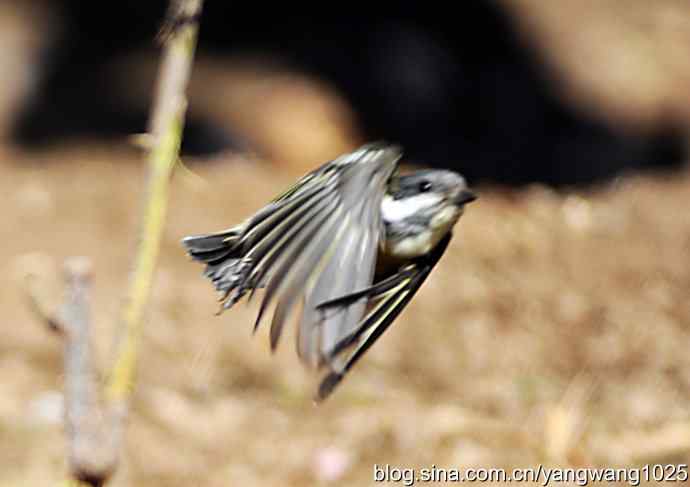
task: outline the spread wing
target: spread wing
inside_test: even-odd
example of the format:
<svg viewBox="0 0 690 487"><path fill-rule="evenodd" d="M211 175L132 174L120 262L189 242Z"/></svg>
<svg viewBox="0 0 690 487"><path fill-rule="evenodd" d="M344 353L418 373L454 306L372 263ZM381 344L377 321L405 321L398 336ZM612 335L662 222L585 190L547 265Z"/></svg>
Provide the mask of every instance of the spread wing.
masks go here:
<svg viewBox="0 0 690 487"><path fill-rule="evenodd" d="M395 170L401 153L397 146L369 145L326 164L305 176L291 188L257 213L243 225L218 234L185 238L183 242L192 257L207 263L206 274L222 294L223 308L229 308L249 290L251 296L257 288L266 287L255 325L259 325L271 304L276 303L270 330L271 347L276 348L285 323L298 303L303 303L297 336L297 351L303 361L312 366L324 365L327 351L356 327L364 312L364 303L355 303L345 311L321 323L322 315L315 308L319 304L367 287L372 284L382 226L380 208L388 180Z"/></svg>
<svg viewBox="0 0 690 487"><path fill-rule="evenodd" d="M318 389L316 400L324 400L340 382L346 374L392 323L422 285L445 251L451 238L450 232L434 249L430 254L418 258L401 268L394 274L365 289L320 304L317 308L328 321L333 314L337 315L360 303L367 303L368 312L357 325L339 339L326 353L327 362L334 364L337 359L340 363L325 376Z"/></svg>

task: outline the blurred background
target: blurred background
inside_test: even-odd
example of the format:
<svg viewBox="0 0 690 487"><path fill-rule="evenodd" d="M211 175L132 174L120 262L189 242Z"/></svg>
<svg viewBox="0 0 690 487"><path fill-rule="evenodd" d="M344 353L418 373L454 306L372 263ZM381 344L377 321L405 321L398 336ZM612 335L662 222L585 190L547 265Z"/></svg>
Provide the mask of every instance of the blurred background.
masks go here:
<svg viewBox="0 0 690 487"><path fill-rule="evenodd" d="M404 467L614 466L690 461L690 174L687 167L690 127L690 6L685 0L467 0L450 12L413 2L393 2L379 13L348 6L310 11L231 2L206 2L190 90L183 153L187 169L175 174L168 224L144 341L141 367L122 466L112 485L356 485L371 484L374 463ZM102 371L110 365L115 318L130 268L145 167L129 136L145 131L159 54L155 39L167 2L0 0L0 187L5 207L0 243L5 338L0 343L0 485L49 485L64 476L61 344L30 314L17 279L28 271L41 275L47 295L60 302L59 266L67 255L88 255L94 261L94 344ZM217 318L215 294L177 244L183 235L225 228L244 219L309 168L375 138L402 144L408 165L450 167L466 175L482 196L464 215L448 253L410 306L327 403L315 408L310 401L316 379L299 366L289 340L271 357L265 335L250 337L256 308L241 306Z"/></svg>

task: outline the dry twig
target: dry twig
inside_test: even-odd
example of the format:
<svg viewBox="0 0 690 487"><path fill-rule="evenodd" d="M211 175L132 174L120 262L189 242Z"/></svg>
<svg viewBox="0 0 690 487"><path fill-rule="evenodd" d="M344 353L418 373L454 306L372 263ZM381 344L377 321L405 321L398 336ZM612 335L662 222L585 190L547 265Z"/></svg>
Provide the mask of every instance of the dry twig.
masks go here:
<svg viewBox="0 0 690 487"><path fill-rule="evenodd" d="M173 0L168 14L175 17L166 20L166 25L175 25L166 40L156 95L149 124L150 142L148 157L149 172L147 193L144 209L142 226L135 264L121 318L124 333L120 341L113 369L107 387L107 397L114 402L127 402L134 379L139 337L141 333L143 312L148 301L161 240L166 211L170 176L178 157L182 136L186 106L185 93L192 65L198 27L198 20L202 5L202 0Z"/></svg>
<svg viewBox="0 0 690 487"><path fill-rule="evenodd" d="M136 258L126 299L121 312L122 337L118 343L114 364L106 386L107 409L100 407L91 354L88 307L90 282L90 264L84 259L72 259L66 263L67 297L62 312L57 316L49 312L33 288L29 287L28 292L33 308L52 330L61 333L65 339L65 421L69 452L68 456L72 481L68 480L66 484L83 483L93 486L101 486L107 481L117 466L124 419L127 414L134 378L144 311L149 298L165 220L170 176L179 156L186 106L185 93L191 69L195 47L202 0L172 0L165 24L165 42L156 95L150 118L148 158L149 172L142 224Z"/></svg>
<svg viewBox="0 0 690 487"><path fill-rule="evenodd" d="M65 402L65 427L67 438L69 467L72 479L94 486L100 486L110 477L117 463L121 421L111 414L105 414L100 404L96 381L96 373L91 357L89 303L91 265L87 258L72 258L65 261L64 276L66 284L66 296L61 310L57 314L49 311L33 285L33 280L27 282L27 291L34 310L45 323L50 330L61 335L64 340Z"/></svg>

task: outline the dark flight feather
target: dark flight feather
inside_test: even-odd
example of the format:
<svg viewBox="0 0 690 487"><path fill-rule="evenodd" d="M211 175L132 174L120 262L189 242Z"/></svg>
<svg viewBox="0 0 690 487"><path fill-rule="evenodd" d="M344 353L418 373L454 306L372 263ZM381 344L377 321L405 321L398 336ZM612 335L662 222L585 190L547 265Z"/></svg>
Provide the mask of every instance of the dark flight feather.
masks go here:
<svg viewBox="0 0 690 487"><path fill-rule="evenodd" d="M366 314L367 300L344 301L338 299L351 294L353 290L370 288L374 278L377 256L384 231L380 207L389 182L396 169L400 153L399 148L380 145L370 145L323 165L305 176L242 224L224 232L187 238L183 242L192 257L207 264L205 272L221 295L222 310L230 307L249 292L249 300L258 288L266 287L255 324L256 329L269 308L275 302L270 331L270 344L273 349L277 346L285 324L298 302L302 302L297 335L297 351L303 362L312 367L328 365L332 371L341 368L332 351L354 334L365 338L366 329L386 326L386 316ZM406 271L399 280L401 296L416 291L413 274ZM325 317L318 307L320 303L340 304L343 310ZM394 306L391 321L401 310ZM353 364L345 364L345 371Z"/></svg>
<svg viewBox="0 0 690 487"><path fill-rule="evenodd" d="M323 311L332 308L340 308L349 306L366 296L373 303L373 307L357 328L340 340L330 351L330 356L335 357L354 345L355 349L346 359L342 367L330 371L321 381L315 400L322 401L328 397L347 373L393 322L416 293L438 262L445 251L452 236L450 232L439 243L430 254L421 257L395 274L368 289L324 303L319 307Z"/></svg>

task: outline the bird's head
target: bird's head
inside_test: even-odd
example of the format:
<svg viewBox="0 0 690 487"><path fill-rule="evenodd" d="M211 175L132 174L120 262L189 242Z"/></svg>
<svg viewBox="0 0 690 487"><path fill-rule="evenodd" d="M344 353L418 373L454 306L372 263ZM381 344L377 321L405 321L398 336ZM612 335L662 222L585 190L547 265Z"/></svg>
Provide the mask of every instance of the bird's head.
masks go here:
<svg viewBox="0 0 690 487"><path fill-rule="evenodd" d="M424 170L405 175L396 176L390 181L388 191L382 202L382 217L386 227L386 240L385 247L390 254L400 257L412 257L422 255L430 251L452 228L462 214L465 204L475 200L476 196L468 187L464 178L455 172L444 170Z"/></svg>
<svg viewBox="0 0 690 487"><path fill-rule="evenodd" d="M395 222L396 221L410 220L419 222L428 221L428 225L434 228L452 225L463 212L464 205L475 200L476 196L468 187L464 178L455 172L447 170L422 170L410 174L398 176L392 181L382 207L384 220Z"/></svg>

